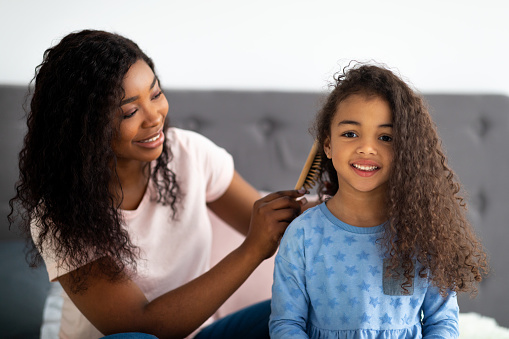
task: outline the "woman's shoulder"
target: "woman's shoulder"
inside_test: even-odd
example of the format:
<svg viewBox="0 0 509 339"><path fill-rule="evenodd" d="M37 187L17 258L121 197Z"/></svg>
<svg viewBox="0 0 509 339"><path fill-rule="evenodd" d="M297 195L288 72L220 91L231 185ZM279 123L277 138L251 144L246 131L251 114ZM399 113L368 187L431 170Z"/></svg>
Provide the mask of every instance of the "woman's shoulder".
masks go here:
<svg viewBox="0 0 509 339"><path fill-rule="evenodd" d="M169 142L178 142L182 143L197 142L201 142L214 143L205 136L195 131L183 129L175 127L169 127L166 132L166 136Z"/></svg>

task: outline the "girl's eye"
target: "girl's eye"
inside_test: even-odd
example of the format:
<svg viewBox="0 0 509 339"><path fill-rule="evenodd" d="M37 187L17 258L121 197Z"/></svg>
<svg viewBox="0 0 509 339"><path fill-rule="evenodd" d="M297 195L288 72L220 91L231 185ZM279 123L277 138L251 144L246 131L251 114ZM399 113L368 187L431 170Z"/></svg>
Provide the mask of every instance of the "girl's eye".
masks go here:
<svg viewBox="0 0 509 339"><path fill-rule="evenodd" d="M392 141L392 137L388 135L383 135L382 137L381 135L379 139L385 142L390 142Z"/></svg>
<svg viewBox="0 0 509 339"><path fill-rule="evenodd" d="M352 138L357 137L357 134L353 132L346 132L341 135L348 138Z"/></svg>
<svg viewBox="0 0 509 339"><path fill-rule="evenodd" d="M137 111L137 109L134 110L128 113L124 114L123 119L128 119L134 116Z"/></svg>

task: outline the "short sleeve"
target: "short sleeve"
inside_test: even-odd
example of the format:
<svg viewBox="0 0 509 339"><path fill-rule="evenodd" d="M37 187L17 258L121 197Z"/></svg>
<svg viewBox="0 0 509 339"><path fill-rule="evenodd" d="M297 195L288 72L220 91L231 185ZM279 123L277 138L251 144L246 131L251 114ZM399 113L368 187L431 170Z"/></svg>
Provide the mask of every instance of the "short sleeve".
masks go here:
<svg viewBox="0 0 509 339"><path fill-rule="evenodd" d="M231 183L234 172L234 165L233 158L224 148L220 147L204 136L195 132L186 130L174 129L174 131L189 155L194 157L199 171L204 178L206 194L206 201L211 202L217 199L225 193Z"/></svg>

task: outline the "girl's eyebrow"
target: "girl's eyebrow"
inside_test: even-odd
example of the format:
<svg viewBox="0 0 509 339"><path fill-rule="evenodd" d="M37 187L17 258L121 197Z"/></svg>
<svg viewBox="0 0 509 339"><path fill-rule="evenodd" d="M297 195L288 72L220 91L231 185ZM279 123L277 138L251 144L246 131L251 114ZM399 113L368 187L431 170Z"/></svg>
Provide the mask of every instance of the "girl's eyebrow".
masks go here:
<svg viewBox="0 0 509 339"><path fill-rule="evenodd" d="M136 96L122 100L120 106L122 106L126 104L130 103L137 100L139 97L140 96ZM157 81L157 77L155 75L154 78L150 86L150 90L153 89Z"/></svg>
<svg viewBox="0 0 509 339"><path fill-rule="evenodd" d="M359 122L351 120L343 120L338 123L338 126L343 125L354 125L358 126L362 125ZM386 124L382 124L377 127L384 128L392 128L393 126L393 124L392 123L388 123Z"/></svg>

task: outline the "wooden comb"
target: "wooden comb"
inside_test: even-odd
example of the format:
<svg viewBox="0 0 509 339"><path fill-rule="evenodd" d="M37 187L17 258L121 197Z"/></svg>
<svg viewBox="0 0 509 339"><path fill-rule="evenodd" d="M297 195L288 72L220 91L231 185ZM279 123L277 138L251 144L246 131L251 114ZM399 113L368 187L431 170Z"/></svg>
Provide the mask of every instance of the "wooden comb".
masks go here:
<svg viewBox="0 0 509 339"><path fill-rule="evenodd" d="M312 188L315 185L319 175L321 158L318 152L318 146L316 140L312 146L304 166L302 170L299 178L295 187L296 190L300 189L303 187L308 190Z"/></svg>

